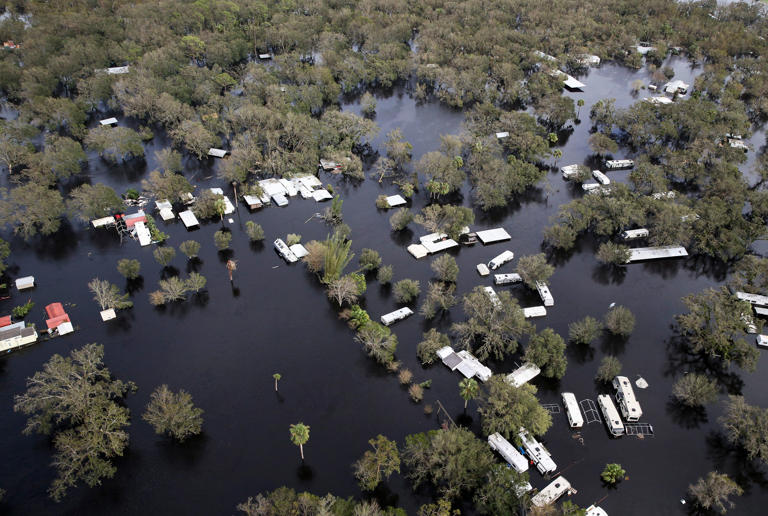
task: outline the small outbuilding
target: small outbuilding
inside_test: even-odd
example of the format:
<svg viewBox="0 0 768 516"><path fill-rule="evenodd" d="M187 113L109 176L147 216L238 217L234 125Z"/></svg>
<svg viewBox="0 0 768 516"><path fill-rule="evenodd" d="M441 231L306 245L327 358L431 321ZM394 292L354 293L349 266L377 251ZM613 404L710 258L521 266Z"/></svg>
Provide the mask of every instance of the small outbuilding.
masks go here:
<svg viewBox="0 0 768 516"><path fill-rule="evenodd" d="M15 280L15 285L18 290L23 290L35 287L35 280L34 276L26 276L24 277L20 277Z"/></svg>

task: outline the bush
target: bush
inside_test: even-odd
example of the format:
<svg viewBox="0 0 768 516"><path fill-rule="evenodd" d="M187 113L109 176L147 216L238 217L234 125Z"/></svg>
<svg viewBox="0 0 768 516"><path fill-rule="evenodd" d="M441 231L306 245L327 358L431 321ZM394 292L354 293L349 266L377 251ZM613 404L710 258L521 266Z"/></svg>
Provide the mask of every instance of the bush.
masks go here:
<svg viewBox="0 0 768 516"><path fill-rule="evenodd" d="M157 434L166 434L180 442L201 432L203 421L203 410L194 406L191 395L182 389L177 393L172 392L167 385L161 385L151 394L149 403L142 417L154 428Z"/></svg>
<svg viewBox="0 0 768 516"><path fill-rule="evenodd" d="M375 250L367 248L363 248L359 260L360 265L362 270L367 272L368 271L376 270L381 266L382 260L379 253Z"/></svg>
<svg viewBox="0 0 768 516"><path fill-rule="evenodd" d="M17 319L23 319L33 308L35 303L30 300L23 305L17 306L13 308L11 312L13 317Z"/></svg>
<svg viewBox="0 0 768 516"><path fill-rule="evenodd" d="M383 285L389 284L391 282L393 275L393 266L390 265L380 266L377 273L377 279L380 284Z"/></svg>
<svg viewBox="0 0 768 516"><path fill-rule="evenodd" d="M408 391L411 398L415 403L419 403L423 398L423 386L416 384L414 384L409 387Z"/></svg>
<svg viewBox="0 0 768 516"><path fill-rule="evenodd" d="M390 224L393 231L400 231L404 229L414 220L414 216L412 212L407 208L401 208L394 212L390 218Z"/></svg>
<svg viewBox="0 0 768 516"><path fill-rule="evenodd" d="M297 234L289 233L286 237L286 243L289 247L290 246L300 243L301 239L301 235Z"/></svg>
<svg viewBox="0 0 768 516"><path fill-rule="evenodd" d="M420 292L420 286L418 280L404 279L394 283L393 292L395 299L398 303L409 303L419 296Z"/></svg>
<svg viewBox="0 0 768 516"><path fill-rule="evenodd" d="M375 204L377 208L382 209L387 209L390 207L387 201L387 196L383 195L379 195L376 199Z"/></svg>
<svg viewBox="0 0 768 516"><path fill-rule="evenodd" d="M516 268L516 272L521 276L524 283L531 288L535 290L537 281L546 283L554 272L554 268L546 262L546 255L539 253L539 254L521 257Z"/></svg>
<svg viewBox="0 0 768 516"><path fill-rule="evenodd" d="M607 383L612 381L615 377L621 373L622 366L620 361L615 356L605 356L602 360L598 369L595 378L598 381Z"/></svg>
<svg viewBox="0 0 768 516"><path fill-rule="evenodd" d="M140 274L140 261L133 259L120 259L117 264L117 269L119 273L127 279L130 280L136 279Z"/></svg>
<svg viewBox="0 0 768 516"><path fill-rule="evenodd" d="M589 344L592 342L599 336L603 329L603 324L596 319L590 316L586 316L584 319L574 322L569 325L569 340L577 344Z"/></svg>
<svg viewBox="0 0 768 516"><path fill-rule="evenodd" d="M156 248L153 252L153 255L156 260L161 266L165 267L169 265L175 256L176 252L173 247L166 247L164 246Z"/></svg>
<svg viewBox="0 0 768 516"><path fill-rule="evenodd" d="M365 92L361 98L361 111L364 115L369 116L375 115L377 104L375 97L369 92Z"/></svg>
<svg viewBox="0 0 768 516"><path fill-rule="evenodd" d="M207 283L207 279L202 275L196 272L191 272L189 276L185 281L185 285L188 290L196 293L205 288Z"/></svg>
<svg viewBox="0 0 768 516"><path fill-rule="evenodd" d="M183 242L179 246L179 250L190 259L197 258L199 253L200 247L200 243L194 240L188 240Z"/></svg>
<svg viewBox="0 0 768 516"><path fill-rule="evenodd" d="M214 233L214 241L216 248L222 251L229 248L232 238L231 232L220 230Z"/></svg>
<svg viewBox="0 0 768 516"><path fill-rule="evenodd" d="M717 382L708 378L704 375L696 373L688 373L677 381L673 386L672 395L679 401L687 406L693 407L700 406L713 401L717 398L718 390Z"/></svg>
<svg viewBox="0 0 768 516"><path fill-rule="evenodd" d="M433 328L423 334L422 341L419 342L417 346L417 356L422 365L428 365L434 363L437 359L436 351L446 346L450 346L450 340L448 336L437 331L437 330Z"/></svg>
<svg viewBox="0 0 768 516"><path fill-rule="evenodd" d="M700 478L695 485L689 485L689 492L694 500L694 504L702 508L706 511L713 509L722 514L726 513L728 509L733 509L735 505L729 498L733 496L739 496L743 494L743 489L725 474L721 474L714 471L710 471L705 478Z"/></svg>
<svg viewBox="0 0 768 516"><path fill-rule="evenodd" d="M635 317L628 308L618 305L608 311L604 318L604 323L607 330L611 333L618 336L627 337L632 334L635 324Z"/></svg>
<svg viewBox="0 0 768 516"><path fill-rule="evenodd" d="M140 196L140 192L137 190L133 188L129 188L125 193L124 195L126 199L135 200L137 200Z"/></svg>
<svg viewBox="0 0 768 516"><path fill-rule="evenodd" d="M438 279L445 282L456 283L459 273L459 268L454 258L447 254L443 254L432 261L431 266L432 271L433 271Z"/></svg>
<svg viewBox="0 0 768 516"><path fill-rule="evenodd" d="M620 244L616 244L612 242L604 242L599 247L596 256L597 260L604 264L615 265L625 265L629 259L630 255L630 247Z"/></svg>
<svg viewBox="0 0 768 516"><path fill-rule="evenodd" d="M245 231L251 242L262 241L265 236L263 228L258 224L252 221L247 221L245 224Z"/></svg>
<svg viewBox="0 0 768 516"><path fill-rule="evenodd" d="M410 383L412 379L413 375L411 371L407 369L404 369L399 372L398 377L399 381L402 385L406 385Z"/></svg>
<svg viewBox="0 0 768 516"><path fill-rule="evenodd" d="M626 473L626 471L622 468L620 464L615 463L606 464L606 466L601 475L602 480L608 484L614 484L623 479Z"/></svg>

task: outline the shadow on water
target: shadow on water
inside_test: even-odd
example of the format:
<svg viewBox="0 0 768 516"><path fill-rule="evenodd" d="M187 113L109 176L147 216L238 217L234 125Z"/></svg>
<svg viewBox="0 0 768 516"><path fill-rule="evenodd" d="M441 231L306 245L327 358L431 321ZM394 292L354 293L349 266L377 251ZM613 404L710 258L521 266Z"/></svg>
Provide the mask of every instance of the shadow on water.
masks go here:
<svg viewBox="0 0 768 516"><path fill-rule="evenodd" d="M621 285L625 280L627 273L627 266L618 266L603 264L598 264L593 268L592 275L592 279L598 283L605 285L611 284L614 285Z"/></svg>
<svg viewBox="0 0 768 516"><path fill-rule="evenodd" d="M593 361L595 357L595 349L591 345L585 344L572 344L567 346L566 351L568 357L578 364L584 364Z"/></svg>
<svg viewBox="0 0 768 516"><path fill-rule="evenodd" d="M666 412L674 423L685 429L694 429L706 424L708 420L707 412L705 407L699 406L692 407L684 404L675 399L670 399L665 406Z"/></svg>
<svg viewBox="0 0 768 516"><path fill-rule="evenodd" d="M299 480L303 482L311 482L314 476L314 471L309 465L304 462L303 461L296 471L296 474Z"/></svg>

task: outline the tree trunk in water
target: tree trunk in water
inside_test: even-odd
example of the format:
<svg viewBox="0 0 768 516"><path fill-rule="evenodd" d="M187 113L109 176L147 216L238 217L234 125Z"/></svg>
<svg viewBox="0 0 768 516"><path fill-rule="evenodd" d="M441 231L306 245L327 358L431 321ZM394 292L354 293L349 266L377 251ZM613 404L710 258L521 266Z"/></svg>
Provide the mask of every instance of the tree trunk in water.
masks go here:
<svg viewBox="0 0 768 516"><path fill-rule="evenodd" d="M466 411L468 403L468 400L465 399L465 401L464 410Z"/></svg>
<svg viewBox="0 0 768 516"><path fill-rule="evenodd" d="M278 389L278 381L279 380L275 379L275 390L277 393Z"/></svg>
<svg viewBox="0 0 768 516"><path fill-rule="evenodd" d="M303 446L302 444L298 445L300 446L300 451L302 462L304 459Z"/></svg>

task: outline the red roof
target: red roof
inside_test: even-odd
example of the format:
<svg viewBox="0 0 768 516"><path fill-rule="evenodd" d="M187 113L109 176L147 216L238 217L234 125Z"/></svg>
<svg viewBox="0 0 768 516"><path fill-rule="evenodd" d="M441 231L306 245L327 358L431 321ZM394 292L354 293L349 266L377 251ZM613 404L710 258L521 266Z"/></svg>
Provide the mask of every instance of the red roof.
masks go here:
<svg viewBox="0 0 768 516"><path fill-rule="evenodd" d="M146 219L147 220L145 216L138 216L134 217L128 218L126 216L125 220L126 226L130 228L130 227L134 226L136 222L142 222L146 223Z"/></svg>
<svg viewBox="0 0 768 516"><path fill-rule="evenodd" d="M63 315L46 320L46 323L49 329L56 328L61 324L65 322L71 322L67 314L63 314Z"/></svg>
<svg viewBox="0 0 768 516"><path fill-rule="evenodd" d="M7 316L0 317L0 328L10 325L12 323L10 314Z"/></svg>
<svg viewBox="0 0 768 516"><path fill-rule="evenodd" d="M46 306L45 309L48 317L52 319L66 314L61 303L57 302L56 303L52 303Z"/></svg>

